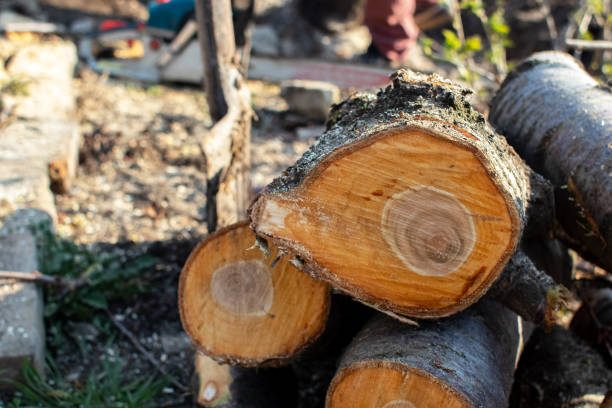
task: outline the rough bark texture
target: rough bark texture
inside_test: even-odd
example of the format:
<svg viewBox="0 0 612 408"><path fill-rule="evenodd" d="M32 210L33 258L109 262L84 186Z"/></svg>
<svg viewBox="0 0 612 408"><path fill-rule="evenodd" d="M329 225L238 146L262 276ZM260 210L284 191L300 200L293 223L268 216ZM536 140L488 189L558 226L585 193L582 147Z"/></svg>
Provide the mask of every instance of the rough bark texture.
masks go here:
<svg viewBox="0 0 612 408"><path fill-rule="evenodd" d="M199 0L195 2L202 57L205 70L204 80L211 117L216 122L204 139L202 149L206 158L207 176L207 196L206 209L208 229L213 232L218 225L227 225L243 218L249 198L250 190L249 170L250 166L250 133L251 119L250 94L240 71L240 59L236 56L237 50L233 28L230 1Z"/></svg>
<svg viewBox="0 0 612 408"><path fill-rule="evenodd" d="M512 390L510 404L511 408L529 408L533 407L550 408L566 407L571 408L599 408L606 392L612 388L612 377L601 356L583 341L558 325L550 333L540 329L535 332L525 349L515 376L516 380Z"/></svg>
<svg viewBox="0 0 612 408"><path fill-rule="evenodd" d="M537 268L533 263L520 249L515 253L506 266L500 277L494 284L487 295L491 298L497 300L525 319L536 324L550 326L555 320L555 313L563 303L567 290L555 282L552 277Z"/></svg>
<svg viewBox="0 0 612 408"><path fill-rule="evenodd" d="M360 333L346 351L341 361L339 370L330 387L326 405L331 408L334 395L346 374L353 370L392 364L406 372L419 372L432 383L440 384L446 392L455 396L467 406L482 407L506 407L516 362L521 351L523 340L527 338L531 330L513 313L496 303L484 300L474 307L447 319L424 323L419 329L380 315L374 318ZM426 395L434 390L432 389L413 390L413 395ZM411 402L405 393L406 402ZM430 406L425 402L422 406ZM360 392L368 393L367 389Z"/></svg>
<svg viewBox="0 0 612 408"><path fill-rule="evenodd" d="M598 349L612 368L612 288L588 288L580 289L579 293L583 303L579 310L575 314L571 323L570 328L573 332Z"/></svg>
<svg viewBox="0 0 612 408"><path fill-rule="evenodd" d="M278 245L297 255L306 262L306 271L316 277L329 282L338 289L380 308L417 317L436 317L449 315L468 306L482 296L491 285L515 250L530 217L534 225L530 234L545 235L550 228L551 212L549 206L552 201L546 181L532 172L503 138L496 134L489 126L482 115L473 110L466 97L471 92L435 76L427 76L406 71L399 71L392 76L393 84L376 95L358 95L332 108L326 130L296 164L269 185L249 209L253 228L260 235L270 238ZM436 310L416 307L402 307L385 299L381 299L337 276L335 271L322 266L320 261L310 253L308 242L300 242L267 232L261 218L267 200L284 199L299 201L301 192L339 157L374 142L388 132L403 129L418 129L467 149L478 159L505 202L511 221L510 241L496 260L482 268L491 274L482 281L478 281L475 289L454 305ZM396 174L398 178L410 178L410 174ZM375 274L382 269L378 268L369 272ZM353 227L346 224L347 232Z"/></svg>
<svg viewBox="0 0 612 408"><path fill-rule="evenodd" d="M555 188L556 214L560 225L557 234L565 243L580 252L582 256L608 270L612 270L612 96L609 88L600 85L583 70L579 62L566 54L553 52L542 52L534 55L517 67L505 80L492 103L489 119L493 125L506 135L509 142L534 169L551 180Z"/></svg>
<svg viewBox="0 0 612 408"><path fill-rule="evenodd" d="M567 288L572 288L573 268L573 259L566 246L559 241L555 239L546 240L542 239L527 239L522 241L521 246L522 250L531 260L537 269L541 270L551 277L557 283L563 285Z"/></svg>

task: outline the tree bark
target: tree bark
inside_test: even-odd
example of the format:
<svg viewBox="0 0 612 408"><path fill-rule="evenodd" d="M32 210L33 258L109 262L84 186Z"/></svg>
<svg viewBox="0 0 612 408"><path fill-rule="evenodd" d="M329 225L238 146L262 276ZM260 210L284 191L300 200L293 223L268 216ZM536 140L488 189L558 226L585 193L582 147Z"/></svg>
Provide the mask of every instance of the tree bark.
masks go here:
<svg viewBox="0 0 612 408"><path fill-rule="evenodd" d="M612 389L612 376L609 369L599 354L579 338L561 327L557 326L550 333L540 329L534 333L523 354L515 376L516 380L510 398L510 408L529 408L533 407L550 408L566 407L571 408L599 408L607 391Z"/></svg>
<svg viewBox="0 0 612 408"><path fill-rule="evenodd" d="M231 11L230 0L195 0L195 7L199 41L204 69L204 86L211 116L214 124L204 139L201 146L206 162L207 183L206 188L206 218L209 233L215 231L218 226L226 226L243 219L250 198L250 131L251 121L250 94L240 71L241 61L236 54L237 47ZM235 368L220 364L198 351L195 358L196 400L200 405L222 408L236 407L236 392L231 392L229 386L219 386L232 383L234 377L258 375L254 370L237 372ZM239 45L238 50L246 48ZM274 406L263 404L260 406Z"/></svg>
<svg viewBox="0 0 612 408"><path fill-rule="evenodd" d="M566 54L555 52L543 52L534 55L517 67L505 80L492 103L489 119L507 138L509 142L534 169L551 180L555 188L556 213L559 224L556 235L569 246L575 249L585 258L608 270L612 270L612 151L611 147L612 111L612 94L609 88L600 85L583 70L579 62Z"/></svg>
<svg viewBox="0 0 612 408"><path fill-rule="evenodd" d="M326 406L330 408L343 407L485 407L507 407L515 367L524 342L531 330L513 313L494 302L482 301L477 305L451 318L424 323L420 328L402 324L388 317L377 316L362 330L346 351L340 363L339 369L329 388Z"/></svg>
<svg viewBox="0 0 612 408"><path fill-rule="evenodd" d="M275 247L268 248L268 255L254 247L255 236L245 221L222 229L211 235L197 246L188 259L181 274L179 285L179 308L184 329L198 349L219 362L248 367L257 366L273 366L287 363L319 337L325 328L330 308L330 286L301 272L289 262L289 257L276 258L280 255Z"/></svg>
<svg viewBox="0 0 612 408"><path fill-rule="evenodd" d="M553 278L536 267L531 260L520 250L515 253L506 266L499 278L493 285L487 294L488 297L501 303L530 322L548 327L554 324L556 320L556 313L565 303L569 294L563 286L556 283Z"/></svg>
<svg viewBox="0 0 612 408"><path fill-rule="evenodd" d="M582 300L582 305L575 314L570 325L570 330L598 349L612 368L612 288L594 288L582 288L578 291Z"/></svg>
<svg viewBox="0 0 612 408"><path fill-rule="evenodd" d="M228 225L243 218L249 200L250 190L250 131L252 111L250 105L250 94L240 69L241 63L238 57L232 21L232 12L229 0L197 0L195 4L202 58L205 71L204 79L207 99L211 116L215 123L203 140L202 149L206 159L207 182L206 203L207 222L209 231L214 231L218 225Z"/></svg>
<svg viewBox="0 0 612 408"><path fill-rule="evenodd" d="M332 109L326 131L296 164L269 185L250 207L251 226L257 233L304 260L307 273L330 283L336 288L380 309L422 318L447 316L465 308L482 296L498 276L514 251L528 223L547 225L552 212L546 208L547 193L538 190L547 184L526 166L504 139L493 132L481 115L473 110L466 97L469 92L438 77L399 71L392 77L394 84L376 95L360 95L346 101ZM537 213L546 215L537 219Z"/></svg>

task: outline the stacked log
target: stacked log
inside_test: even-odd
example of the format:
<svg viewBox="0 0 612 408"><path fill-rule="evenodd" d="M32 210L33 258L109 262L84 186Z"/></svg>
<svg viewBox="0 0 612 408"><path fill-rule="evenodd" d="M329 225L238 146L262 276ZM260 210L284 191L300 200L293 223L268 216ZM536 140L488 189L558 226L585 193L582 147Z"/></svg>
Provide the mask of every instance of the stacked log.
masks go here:
<svg viewBox="0 0 612 408"><path fill-rule="evenodd" d="M486 293L516 250L524 232L546 229L552 209L547 183L529 169L502 137L494 133L481 114L473 110L466 97L469 92L437 77L401 71L393 75L393 85L375 96L357 96L332 109L327 130L296 164L269 185L250 207L251 226L256 232L304 262L306 272L344 292L379 309L419 318L448 316L466 308ZM537 292L538 298L520 299L534 309L541 307L551 286ZM504 273L513 274L516 269L511 267Z"/></svg>
<svg viewBox="0 0 612 408"><path fill-rule="evenodd" d="M587 220L588 239L606 243L605 232L610 225L610 153L601 147L607 136L580 114L587 101L582 99L571 117L592 131L583 140L597 165L597 173L590 172L574 135L566 135L561 121L540 135L538 125L561 115L555 109L538 111L541 120L521 116L520 103L532 108L527 89L521 90L524 99L510 99L508 89L529 83L529 89L539 90L536 79L562 93L562 85L553 85L555 75L533 74L540 69L568 69L565 57L555 55L533 59L510 74L495 100L491 115L498 129L509 129L509 139L527 157L528 165L469 103L469 91L435 75L428 76L402 70L392 75L392 85L374 95L356 95L332 108L326 130L300 160L264 189L247 210L251 223L238 223L211 236L193 251L181 274L179 304L183 325L198 349L217 361L247 368L291 364L301 386L308 378L314 358L326 367L338 359L339 367L327 391L326 407L507 407L515 368L534 323L550 328L568 291L558 282L571 283L572 261L564 244L606 266L610 248L582 240L575 227ZM367 313L355 311L329 318L331 288L378 311L339 357L346 341L364 323ZM563 142L581 159L559 157ZM569 214L562 192L570 193L575 212ZM532 142L539 146L538 158L530 161ZM593 178L602 177L602 185L584 181L588 174ZM528 166L552 178L552 184ZM514 123L509 123L507 111L513 111ZM327 372L318 378L330 379ZM534 142L529 137L545 139Z"/></svg>
<svg viewBox="0 0 612 408"><path fill-rule="evenodd" d="M506 78L492 104L489 119L507 138L509 142L534 169L548 178L554 184L558 225L556 235L585 258L609 271L612 270L612 147L612 94L608 87L602 86L585 72L580 63L567 54L556 52L542 52L534 55L520 65Z"/></svg>

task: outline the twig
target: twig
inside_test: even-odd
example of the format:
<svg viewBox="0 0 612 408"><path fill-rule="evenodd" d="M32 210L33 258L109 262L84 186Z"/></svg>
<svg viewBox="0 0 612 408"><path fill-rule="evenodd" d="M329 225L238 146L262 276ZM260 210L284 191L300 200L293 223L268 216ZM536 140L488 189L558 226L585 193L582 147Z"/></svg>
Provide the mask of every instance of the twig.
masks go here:
<svg viewBox="0 0 612 408"><path fill-rule="evenodd" d="M14 279L57 286L61 287L69 291L73 291L85 287L89 285L89 281L84 279L72 279L60 276L52 276L43 274L36 270L29 272L23 272L0 270L0 279Z"/></svg>
<svg viewBox="0 0 612 408"><path fill-rule="evenodd" d="M174 385L182 392L188 392L189 388L177 380L166 371L159 363L152 354L145 349L134 335L125 326L115 319L110 310L106 309L106 312L110 319L113 324L119 329L121 333L127 337L128 339L134 346L152 365Z"/></svg>
<svg viewBox="0 0 612 408"><path fill-rule="evenodd" d="M612 41L598 40L590 40L570 39L566 39L566 48L572 48L580 50L600 50L607 51L612 50Z"/></svg>

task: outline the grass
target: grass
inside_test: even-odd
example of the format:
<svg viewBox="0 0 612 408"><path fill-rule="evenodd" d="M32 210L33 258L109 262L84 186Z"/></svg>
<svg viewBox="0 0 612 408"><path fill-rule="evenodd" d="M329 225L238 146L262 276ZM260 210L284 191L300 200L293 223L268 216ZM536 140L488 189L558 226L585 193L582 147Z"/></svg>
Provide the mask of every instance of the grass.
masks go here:
<svg viewBox="0 0 612 408"><path fill-rule="evenodd" d="M29 407L96 407L123 408L152 407L155 397L161 393L165 385L164 381L156 379L152 376L143 380L129 382L125 380L123 372L124 368L119 362L112 363L107 360L103 360L103 368L98 372L91 371L83 385L77 381L71 382L66 381L52 358L47 356L46 369L47 377L44 381L30 362L26 359L23 369L23 381L15 384L18 391L12 401L8 403L7 408Z"/></svg>
<svg viewBox="0 0 612 408"><path fill-rule="evenodd" d="M95 327L100 335L95 341L104 342L104 349L112 349L117 333L107 316L109 302L129 300L151 291L151 287L145 283L146 274L152 270L158 260L147 256L130 257L116 253L93 251L55 235L47 223L34 227L38 249L40 272L46 275L55 275L80 284L72 287L46 286L44 313L47 339L46 360L46 380L42 378L30 362L26 360L22 372L22 380L14 384L18 391L6 407L101 407L122 408L154 406L153 402L168 383L167 379L156 376L131 381L126 378L128 371L121 362L110 358L100 357L92 369L78 380L67 381L56 362L56 358L78 350L81 361L85 361L85 357L95 355L95 347L71 333L69 322L86 322Z"/></svg>

